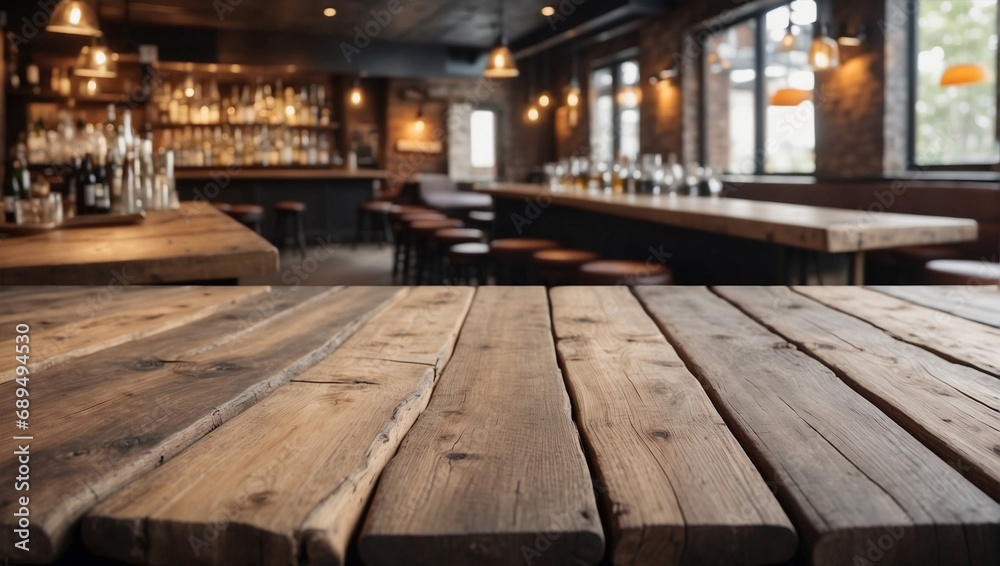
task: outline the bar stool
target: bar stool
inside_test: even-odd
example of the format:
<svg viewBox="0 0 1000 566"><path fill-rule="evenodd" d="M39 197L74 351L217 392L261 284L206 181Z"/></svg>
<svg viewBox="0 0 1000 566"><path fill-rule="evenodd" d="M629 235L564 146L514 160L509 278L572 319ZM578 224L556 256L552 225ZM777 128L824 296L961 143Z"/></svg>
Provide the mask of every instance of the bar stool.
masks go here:
<svg viewBox="0 0 1000 566"><path fill-rule="evenodd" d="M903 284L911 284L921 281L924 267L928 262L937 260L956 259L961 257L961 250L953 246L908 246L889 250L896 261L897 276L897 282Z"/></svg>
<svg viewBox="0 0 1000 566"><path fill-rule="evenodd" d="M574 249L557 248L535 252L533 259L536 279L541 283L549 286L573 284L577 281L577 272L582 265L599 259L599 255L593 251Z"/></svg>
<svg viewBox="0 0 1000 566"><path fill-rule="evenodd" d="M487 285L490 253L490 245L482 243L463 243L452 246L448 251L448 257L451 270L449 280L455 284L464 285L471 284L473 273L475 276L477 285Z"/></svg>
<svg viewBox="0 0 1000 566"><path fill-rule="evenodd" d="M493 227L495 219L495 213L490 211L474 211L476 210L468 212L468 222L471 227L482 230L492 237Z"/></svg>
<svg viewBox="0 0 1000 566"><path fill-rule="evenodd" d="M388 213L388 217L393 237L394 250L393 251L393 263L392 274L394 281L399 271L402 265L408 243L402 231L402 217L411 214L423 213L432 214L438 214L437 211L422 206L406 205L394 205L393 209Z"/></svg>
<svg viewBox="0 0 1000 566"><path fill-rule="evenodd" d="M471 228L448 228L436 231L430 238L431 249L433 253L432 264L432 283L443 283L447 278L447 252L453 246L465 243L482 243L487 236L482 230Z"/></svg>
<svg viewBox="0 0 1000 566"><path fill-rule="evenodd" d="M578 282L582 285L616 285L623 284L631 286L640 285L667 285L672 284L673 278L672 271L664 265L650 265L645 262L637 261L613 260L599 260L583 264L578 271Z"/></svg>
<svg viewBox="0 0 1000 566"><path fill-rule="evenodd" d="M231 206L227 213L231 217L245 226L253 230L259 235L261 232L261 223L264 217L264 208L258 205L248 204L237 204Z"/></svg>
<svg viewBox="0 0 1000 566"><path fill-rule="evenodd" d="M392 237L391 225L389 219L389 214L393 209L395 205L388 201L367 201L359 204L357 210L356 228L352 248L356 249L358 242L364 237L366 243L370 241L369 237L374 231L375 222L381 225L381 229L377 232L380 236L377 240L380 249L383 241L389 242Z"/></svg>
<svg viewBox="0 0 1000 566"><path fill-rule="evenodd" d="M306 204L298 201L279 201L273 205L277 218L277 241L283 247L287 246L289 241L297 243L301 257L305 258L307 254L304 226L304 216L306 209Z"/></svg>
<svg viewBox="0 0 1000 566"><path fill-rule="evenodd" d="M445 219L416 221L409 223L406 229L410 236L416 259L414 270L414 280L417 285L423 284L431 275L430 270L430 238L439 230L450 228L460 228L464 225L460 219Z"/></svg>
<svg viewBox="0 0 1000 566"><path fill-rule="evenodd" d="M530 279L530 272L532 256L539 251L560 247L559 243L553 240L529 238L506 238L491 241L491 258L494 262L496 267L495 275L499 284L526 284Z"/></svg>
<svg viewBox="0 0 1000 566"><path fill-rule="evenodd" d="M231 211L232 207L231 203L221 202L213 202L209 204L217 210L224 213L227 213Z"/></svg>
<svg viewBox="0 0 1000 566"><path fill-rule="evenodd" d="M409 229L410 224L422 221L445 220L449 218L443 214L435 211L425 211L421 212L415 212L399 215L396 224L396 236L398 244L397 252L394 258L394 265L393 276L400 274L403 282L408 281L411 267L415 256L414 241L413 236Z"/></svg>
<svg viewBox="0 0 1000 566"><path fill-rule="evenodd" d="M935 260L927 263L924 270L924 281L926 285L989 286L1000 285L1000 264L982 261L966 260Z"/></svg>

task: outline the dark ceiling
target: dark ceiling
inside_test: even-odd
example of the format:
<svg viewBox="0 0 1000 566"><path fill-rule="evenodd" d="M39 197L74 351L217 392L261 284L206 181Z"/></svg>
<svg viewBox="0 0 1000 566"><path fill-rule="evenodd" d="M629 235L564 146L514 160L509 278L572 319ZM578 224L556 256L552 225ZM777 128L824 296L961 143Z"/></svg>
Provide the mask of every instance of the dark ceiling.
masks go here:
<svg viewBox="0 0 1000 566"><path fill-rule="evenodd" d="M298 32L339 37L352 37L356 34L355 27L363 28L374 19L371 12L384 10L389 0L366 1L359 0L140 0L100 0L101 19L107 21L124 21L127 8L129 21L139 25L179 26L228 30L246 30ZM498 0L398 0L400 9L378 35L378 40L484 48L490 47L495 40ZM511 41L551 28L549 19L541 14L541 8L550 5L581 13L572 14L577 20L582 14L592 18L614 10L629 2L621 0L506 0L506 30ZM323 16L323 10L328 7L336 8L338 14L333 18Z"/></svg>

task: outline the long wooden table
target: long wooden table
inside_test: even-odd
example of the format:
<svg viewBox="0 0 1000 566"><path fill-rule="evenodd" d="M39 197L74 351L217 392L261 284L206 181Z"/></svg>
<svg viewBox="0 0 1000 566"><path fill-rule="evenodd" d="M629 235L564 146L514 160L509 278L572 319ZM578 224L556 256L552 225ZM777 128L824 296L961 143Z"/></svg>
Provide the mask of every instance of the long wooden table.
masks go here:
<svg viewBox="0 0 1000 566"><path fill-rule="evenodd" d="M617 287L434 287L394 288L131 287L101 303L102 290L73 287L0 289L0 346L13 353L22 323L30 326L28 381L14 359L0 360L0 419L9 429L0 461L8 479L0 489L0 553L15 562L80 564L99 556L133 564L344 564L356 548L363 564L770 564L788 560L816 564L994 565L1000 562L1000 346L999 289L812 287ZM30 400L26 429L15 429L14 399ZM30 491L14 491L16 474L27 475ZM14 529L25 512L30 523L25 534ZM14 547L26 533L30 551ZM21 470L16 452L31 454Z"/></svg>
<svg viewBox="0 0 1000 566"><path fill-rule="evenodd" d="M864 279L864 258L867 251L907 246L953 243L976 240L978 227L976 221L969 219L851 210L739 199L699 197L674 194L662 195L632 195L591 190L552 190L542 185L496 184L476 186L478 190L496 198L514 202L521 215L499 215L499 222L514 226L518 233L534 224L549 206L566 207L612 216L718 235L767 243L821 254L850 254L853 283L860 284Z"/></svg>
<svg viewBox="0 0 1000 566"><path fill-rule="evenodd" d="M235 280L246 276L276 273L279 267L278 252L274 246L255 233L204 202L184 202L179 210L151 211L142 223L134 225L57 230L46 233L0 239L0 285L99 285L117 289L129 285Z"/></svg>

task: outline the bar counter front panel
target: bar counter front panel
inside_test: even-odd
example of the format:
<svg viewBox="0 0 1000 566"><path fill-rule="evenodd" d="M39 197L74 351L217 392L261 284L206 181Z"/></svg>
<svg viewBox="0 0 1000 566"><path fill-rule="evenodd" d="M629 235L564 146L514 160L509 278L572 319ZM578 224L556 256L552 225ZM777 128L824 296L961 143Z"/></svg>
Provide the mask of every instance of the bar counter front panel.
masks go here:
<svg viewBox="0 0 1000 566"><path fill-rule="evenodd" d="M263 206L265 217L261 227L263 236L274 243L277 237L277 218L272 206L279 201L302 201L307 207L304 218L307 243L313 246L318 238L325 242L346 242L354 236L357 219L357 207L359 203L375 199L379 182L384 186L389 173L379 170L359 169L355 171L336 169L289 169L244 167L230 169L222 168L178 170L176 175L178 192L182 200L203 200L236 204L255 204Z"/></svg>

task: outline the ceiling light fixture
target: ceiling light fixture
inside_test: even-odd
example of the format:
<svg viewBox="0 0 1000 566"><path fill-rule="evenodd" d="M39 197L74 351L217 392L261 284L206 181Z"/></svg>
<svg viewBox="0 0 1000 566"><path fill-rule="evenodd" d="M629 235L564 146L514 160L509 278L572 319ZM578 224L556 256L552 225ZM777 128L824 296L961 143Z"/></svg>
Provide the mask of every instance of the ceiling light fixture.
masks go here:
<svg viewBox="0 0 1000 566"><path fill-rule="evenodd" d="M57 33L98 37L104 35L98 26L96 12L86 0L61 0L52 11L46 31Z"/></svg>
<svg viewBox="0 0 1000 566"><path fill-rule="evenodd" d="M418 132L422 132L425 130L426 126L423 115L423 105L421 104L418 110L417 116L414 125L414 129Z"/></svg>
<svg viewBox="0 0 1000 566"><path fill-rule="evenodd" d="M324 16L329 17L333 17L337 14L337 10L332 7L328 7L323 10L323 12Z"/></svg>
<svg viewBox="0 0 1000 566"><path fill-rule="evenodd" d="M75 70L75 74L86 77L97 78L113 78L117 76L117 68L118 54L111 52L109 48L100 40L82 48L78 56Z"/></svg>
<svg viewBox="0 0 1000 566"><path fill-rule="evenodd" d="M952 66L945 70L940 80L940 86L946 87L951 86L970 86L984 83L989 80L989 74L986 68L980 65L970 64L960 64Z"/></svg>
<svg viewBox="0 0 1000 566"><path fill-rule="evenodd" d="M810 48L809 57L809 62L813 69L818 71L838 68L840 60L838 43L828 35L826 24L817 22L816 27L816 34Z"/></svg>
<svg viewBox="0 0 1000 566"><path fill-rule="evenodd" d="M838 43L842 46L856 47L860 46L867 41L867 27L863 24L859 25L855 35L850 35L847 30L848 30L847 24L844 24L841 29L841 33L838 39Z"/></svg>
<svg viewBox="0 0 1000 566"><path fill-rule="evenodd" d="M541 14L546 17L550 17L554 15L556 11L554 7L550 6L546 6L541 9Z"/></svg>
<svg viewBox="0 0 1000 566"><path fill-rule="evenodd" d="M539 117L539 111L536 106L531 105L527 111L526 116L529 122L534 122L538 121Z"/></svg>
<svg viewBox="0 0 1000 566"><path fill-rule="evenodd" d="M490 52L487 66L484 72L484 76L488 78L513 78L519 76L519 72L515 61L513 55L507 45L507 39L504 32L504 0L499 0L498 4L499 32L495 46Z"/></svg>
<svg viewBox="0 0 1000 566"><path fill-rule="evenodd" d="M353 106L360 106L363 100L362 92L360 84L360 79L355 76L352 88L350 92L350 100Z"/></svg>
<svg viewBox="0 0 1000 566"><path fill-rule="evenodd" d="M788 8L789 12L789 18L786 32L781 41L780 48L782 52L790 52L794 50L797 44L797 39L793 25L792 17L793 7L790 3Z"/></svg>
<svg viewBox="0 0 1000 566"><path fill-rule="evenodd" d="M546 109L550 104L551 100L550 96L546 93L544 93L539 96L538 105Z"/></svg>

